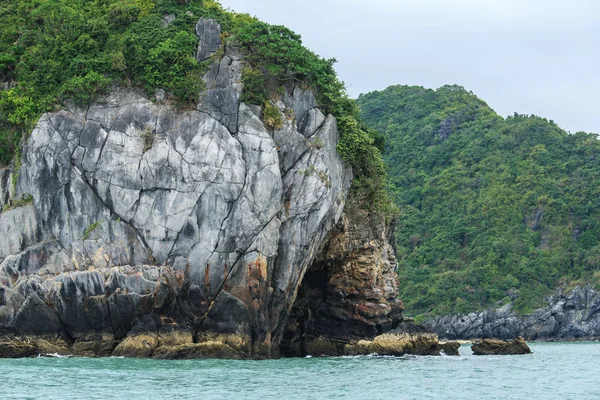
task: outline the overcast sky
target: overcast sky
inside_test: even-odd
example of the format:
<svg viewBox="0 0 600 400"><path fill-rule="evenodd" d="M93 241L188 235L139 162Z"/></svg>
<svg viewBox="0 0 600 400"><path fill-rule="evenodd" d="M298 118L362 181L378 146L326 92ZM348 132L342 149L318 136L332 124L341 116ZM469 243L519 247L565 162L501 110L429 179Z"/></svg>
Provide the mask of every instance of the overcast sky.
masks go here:
<svg viewBox="0 0 600 400"><path fill-rule="evenodd" d="M269 23L284 25L302 35L304 44L322 57L338 59L336 68L340 77L347 85L351 96L400 84L437 88L445 84L459 84L472 91L503 116L518 112L522 114L534 114L551 119L568 131L600 132L600 0L294 0L221 0L222 5L238 12L245 12Z"/></svg>

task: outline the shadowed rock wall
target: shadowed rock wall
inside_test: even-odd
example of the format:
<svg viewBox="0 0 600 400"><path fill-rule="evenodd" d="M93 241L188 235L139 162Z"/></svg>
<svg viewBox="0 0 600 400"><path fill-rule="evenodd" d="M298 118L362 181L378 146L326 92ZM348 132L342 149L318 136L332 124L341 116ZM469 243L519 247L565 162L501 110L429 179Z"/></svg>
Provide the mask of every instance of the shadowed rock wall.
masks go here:
<svg viewBox="0 0 600 400"><path fill-rule="evenodd" d="M363 339L372 339L381 334L397 328L402 320L403 304L397 297L398 289L397 265L394 250L390 244L394 242L393 231L382 216L376 213L370 213L355 206L348 206L341 221L330 234L328 240L304 277L298 296L289 319L282 350L289 355L301 356L315 354L343 355L345 346Z"/></svg>

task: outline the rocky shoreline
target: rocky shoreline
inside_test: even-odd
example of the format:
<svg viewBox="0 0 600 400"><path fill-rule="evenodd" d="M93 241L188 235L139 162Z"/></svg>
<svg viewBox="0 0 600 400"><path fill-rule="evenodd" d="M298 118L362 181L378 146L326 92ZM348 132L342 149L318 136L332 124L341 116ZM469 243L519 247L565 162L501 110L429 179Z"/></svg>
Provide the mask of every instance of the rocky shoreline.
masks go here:
<svg viewBox="0 0 600 400"><path fill-rule="evenodd" d="M548 299L548 306L538 310L528 315L519 315L514 312L512 302L500 308L465 315L445 316L426 321L424 325L443 338L455 340L466 340L474 338L491 338L507 340L520 336L529 341L594 341L600 339L600 292L589 286L578 287L567 293L561 291Z"/></svg>
<svg viewBox="0 0 600 400"><path fill-rule="evenodd" d="M167 360L196 359L248 359L241 350L242 341L237 342L231 337L216 337L197 343L185 332L176 331L157 335L150 333L134 334L119 342L110 335L92 335L70 343L59 337L41 336L0 337L0 358L24 358L51 355L69 357L108 357L149 358ZM343 341L333 341L329 338L323 337L316 338L307 343L305 348L306 352L302 357L309 356L318 357L372 355L402 356L407 355L427 355L431 356L448 355L458 355L459 342L439 342L437 335L426 332L410 323L405 323L397 329L369 340L363 340L347 342Z"/></svg>

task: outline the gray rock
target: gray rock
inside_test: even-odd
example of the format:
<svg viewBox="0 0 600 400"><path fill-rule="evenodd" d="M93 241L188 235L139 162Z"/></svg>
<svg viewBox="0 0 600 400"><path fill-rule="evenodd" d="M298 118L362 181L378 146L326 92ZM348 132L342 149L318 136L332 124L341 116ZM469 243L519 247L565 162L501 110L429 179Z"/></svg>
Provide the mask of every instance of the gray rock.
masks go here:
<svg viewBox="0 0 600 400"><path fill-rule="evenodd" d="M7 204L11 196L12 178L12 174L10 168L0 168L0 213L6 203Z"/></svg>
<svg viewBox="0 0 600 400"><path fill-rule="evenodd" d="M204 77L208 90L201 95L197 109L208 114L226 127L231 134L237 134L237 128L239 103L243 87L241 82L242 78L243 62L235 59L227 53L219 63L213 63L209 71Z"/></svg>
<svg viewBox="0 0 600 400"><path fill-rule="evenodd" d="M25 276L36 273L39 274L57 274L61 272L72 270L71 260L59 243L54 240L50 240L27 247L23 252L6 257L0 265L0 271L9 276Z"/></svg>
<svg viewBox="0 0 600 400"><path fill-rule="evenodd" d="M61 322L55 312L45 303L44 303L36 293L31 293L16 312L14 324L16 328L17 333L22 334L45 335L58 335L61 326Z"/></svg>
<svg viewBox="0 0 600 400"><path fill-rule="evenodd" d="M425 326L435 332L441 337L452 339L493 338L507 340L521 336L528 340L571 340L581 338L591 338L600 337L600 292L596 291L590 287L578 287L568 294L560 293L548 299L548 306L538 310L528 315L517 315L512 310L512 302L497 310L488 310L471 314L467 316L461 315L438 317L426 322Z"/></svg>
<svg viewBox="0 0 600 400"><path fill-rule="evenodd" d="M199 43L197 53L197 57L198 61L204 61L216 53L221 46L221 26L214 20L205 18L201 18L196 25L196 33L199 39Z"/></svg>
<svg viewBox="0 0 600 400"><path fill-rule="evenodd" d="M321 127L325 121L325 116L321 113L322 112L314 107L306 112L301 119L298 124L298 131L302 133L307 139L314 135Z"/></svg>
<svg viewBox="0 0 600 400"><path fill-rule="evenodd" d="M161 22L161 27L165 28L167 27L176 20L176 19L175 15L171 13L172 14L164 14L162 19Z"/></svg>
<svg viewBox="0 0 600 400"><path fill-rule="evenodd" d="M159 104L164 102L166 98L166 92L162 89L157 89L155 93L155 99L158 104L159 102Z"/></svg>
<svg viewBox="0 0 600 400"><path fill-rule="evenodd" d="M294 84L287 84L285 87L283 99L284 104L289 108L293 110L295 117L297 121L302 121L305 115L308 111L317 107L315 97L312 91L302 89L298 86Z"/></svg>
<svg viewBox="0 0 600 400"><path fill-rule="evenodd" d="M0 236L3 240L0 240L0 262L9 256L19 254L28 247L40 242L44 240L47 236L43 233L41 228L38 223L38 219L33 205L29 204L25 206L15 208L0 214Z"/></svg>

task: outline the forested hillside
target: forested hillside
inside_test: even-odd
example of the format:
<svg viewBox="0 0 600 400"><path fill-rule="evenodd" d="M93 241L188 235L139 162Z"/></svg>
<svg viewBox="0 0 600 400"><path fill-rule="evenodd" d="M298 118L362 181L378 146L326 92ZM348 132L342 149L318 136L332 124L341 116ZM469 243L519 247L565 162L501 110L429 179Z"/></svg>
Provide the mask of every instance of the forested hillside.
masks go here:
<svg viewBox="0 0 600 400"><path fill-rule="evenodd" d="M361 95L359 102L364 120L372 127L384 134L386 141L385 159L388 165L391 186L401 213L397 233L401 296L410 312L420 317L467 312L514 300L518 312L528 312L541 305L545 296L560 286L567 288L583 282L600 283L600 144L596 135L581 132L568 134L553 122L539 117L516 114L505 119L499 116L484 102L460 86L445 86L436 90L404 86L393 86L383 91Z"/></svg>

